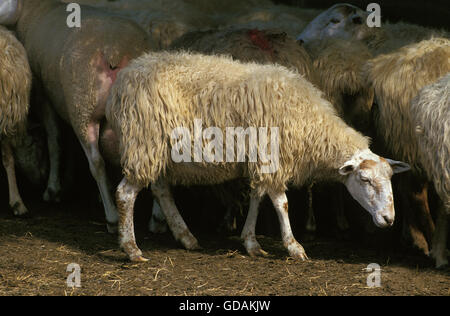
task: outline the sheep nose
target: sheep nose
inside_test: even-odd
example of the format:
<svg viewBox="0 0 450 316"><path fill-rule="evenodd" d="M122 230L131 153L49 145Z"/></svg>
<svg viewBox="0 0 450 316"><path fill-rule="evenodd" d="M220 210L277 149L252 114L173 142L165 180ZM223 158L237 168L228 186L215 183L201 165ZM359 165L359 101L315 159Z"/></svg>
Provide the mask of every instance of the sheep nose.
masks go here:
<svg viewBox="0 0 450 316"><path fill-rule="evenodd" d="M382 215L383 218L389 226L392 226L394 222L394 218L388 215Z"/></svg>

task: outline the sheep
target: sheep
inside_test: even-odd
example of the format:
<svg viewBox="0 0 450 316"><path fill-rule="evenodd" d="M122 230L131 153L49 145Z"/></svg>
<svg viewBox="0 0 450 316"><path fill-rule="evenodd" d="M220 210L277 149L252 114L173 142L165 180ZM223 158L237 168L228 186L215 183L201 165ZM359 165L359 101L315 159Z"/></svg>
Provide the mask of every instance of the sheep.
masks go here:
<svg viewBox="0 0 450 316"><path fill-rule="evenodd" d="M293 69L301 74L312 83L316 83L317 79L310 57L303 47L297 44L295 40L283 32L272 30L244 29L233 30L217 30L201 31L189 33L176 40L170 47L171 50L178 50L183 49L210 55L213 54L222 54L229 55L234 59L245 62L274 63Z"/></svg>
<svg viewBox="0 0 450 316"><path fill-rule="evenodd" d="M381 30L377 36L370 39L367 43L372 52L375 56L392 52L404 46L435 37L440 37L449 38L449 33L444 30L440 30L424 27L417 25L403 22L393 23L387 22L382 25Z"/></svg>
<svg viewBox="0 0 450 316"><path fill-rule="evenodd" d="M354 23L354 11L346 9L335 12L331 8L312 21L299 36L298 40L306 44L332 37L337 37L354 41L358 41L366 45L373 56L394 52L403 45L416 43L421 40L432 38L434 36L440 36L448 38L448 32L430 29L402 22L394 24L388 23L384 23L381 28L369 28L364 24ZM427 200L427 186L423 179L416 176L412 177L410 175L411 179L400 179L402 183L402 189L400 193L404 205L403 209L409 209L408 213L403 217L406 224L403 226L404 230L404 235L411 235L414 244L426 254L429 252L428 246L434 226L430 213ZM375 138L375 146L382 150L386 150ZM364 20L364 16L360 10L360 18ZM376 113L377 109L374 106L372 112ZM420 231L423 230L426 236ZM377 129L371 126L370 128Z"/></svg>
<svg viewBox="0 0 450 316"><path fill-rule="evenodd" d="M392 52L404 46L434 37L443 37L448 38L449 34L444 30L437 30L403 22L395 23L386 22L380 27L368 27L366 21L368 17L368 13L354 6L347 4L337 4L322 13L309 23L298 36L297 40L306 43L329 38L337 38L356 40L366 44L370 51L375 56Z"/></svg>
<svg viewBox="0 0 450 316"><path fill-rule="evenodd" d="M404 160L411 164L415 175L414 179L405 179L402 183L402 190L412 197L404 199L403 203L410 213L416 213L424 220L424 235L415 233L416 228L414 223L406 223L405 228L412 230L413 243L428 255L429 251L428 246L431 242L434 228L426 198L427 189L424 174L419 162L417 139L409 113L412 99L416 96L423 87L433 83L450 71L450 40L443 38L434 38L409 45L389 54L381 55L368 61L363 70L367 84L374 88L377 107L375 108L374 123L377 135L377 140L382 144L386 151L396 159ZM419 209L415 211L416 205ZM409 217L404 218L409 221Z"/></svg>
<svg viewBox="0 0 450 316"><path fill-rule="evenodd" d="M241 1L209 1L198 0L194 1L178 0L167 1L159 0L137 0L133 1L128 0L124 1L107 2L101 1L85 1L88 3L104 9L111 13L131 19L138 23L145 30L146 30L157 44L159 49L167 49L174 40L186 33L199 30L205 30L218 27L230 19L231 16L240 12L245 12L256 5L268 5L270 1L253 0ZM64 2L71 2L67 0Z"/></svg>
<svg viewBox="0 0 450 316"><path fill-rule="evenodd" d="M334 38L330 38L324 40L316 41L303 45L311 57L315 71L318 77L318 86L324 92L325 96L335 107L338 113L345 121L348 124L367 135L371 133L369 130L374 93L373 89L365 84L362 74L362 70L365 63L373 57L366 45L357 41Z"/></svg>
<svg viewBox="0 0 450 316"><path fill-rule="evenodd" d="M167 49L172 42L179 37L188 32L195 31L200 29L214 27L214 21L210 16L203 14L194 8L189 2L182 1L141 0L137 1L117 1L97 4L97 6L111 14L130 19L139 24L151 37L159 49Z"/></svg>
<svg viewBox="0 0 450 316"><path fill-rule="evenodd" d="M361 67L371 55L363 44L356 42L349 43L343 40L335 39L312 43L305 45L306 50L291 37L273 30L233 29L189 33L176 40L171 47L172 50L186 49L207 54L227 54L240 61L252 61L264 63L276 63L298 71L307 79L322 89L325 93L326 97L335 107L340 115L349 124L361 131L367 131L373 97L373 89L366 89L360 74ZM158 226L160 215L159 208L155 204L151 226L153 232L160 230L164 231L164 227ZM338 222L343 231L348 226L342 212L338 213ZM309 221L313 222L313 215L310 208ZM314 60L313 65L309 56L310 54ZM315 225L307 225L308 228Z"/></svg>
<svg viewBox="0 0 450 316"><path fill-rule="evenodd" d="M237 62L228 57L186 53L155 52L146 54L131 62L118 76L107 101L106 116L118 138L123 178L116 191L116 198L119 214L119 238L121 247L132 261L146 261L135 241L133 221L133 205L140 190L150 185L174 235L188 249L198 248L198 242L191 233L177 210L169 189L169 185L215 184L241 177L249 179L251 189L249 213L241 236L248 253L252 255L265 254L255 238L255 225L261 198L267 193L272 200L280 221L283 243L292 258L307 259L304 249L295 239L290 228L287 199L285 193L288 182L300 187L309 180L331 179L345 183L349 191L371 214L376 225L386 227L394 223L394 210L390 180L391 174L408 170L409 166L401 162L384 159L369 151L369 140L343 122L329 102L322 98L322 93L300 75L282 66ZM201 129L203 124L214 131L215 140L220 139L220 132L231 126L241 126L241 130L253 127L271 133L270 158L267 152L267 143L258 145L249 140L249 149L245 148L235 155L233 131L227 142L227 163L220 155L222 143L214 151L217 159L211 159L211 151L206 150L204 159L201 158L202 143L208 148L207 139L202 139ZM192 144L190 135L194 135L194 152L190 151ZM267 133L259 138L268 141ZM260 159L254 159L257 151Z"/></svg>
<svg viewBox="0 0 450 316"><path fill-rule="evenodd" d="M104 118L105 101L111 86L120 70L131 60L154 47L145 32L134 22L110 15L98 9L82 5L82 28L69 28L66 23L67 18L66 5L55 0L20 0L10 2L12 6L2 7L1 17L6 16L0 22L16 26L18 37L26 49L32 70L37 80L43 87L54 111L72 127L87 156L91 173L97 182L102 198L108 224L108 231L113 232L118 219L114 201L108 189L108 181L105 169L105 164L98 147L100 124ZM48 36L52 33L52 45L48 45Z"/></svg>
<svg viewBox="0 0 450 316"><path fill-rule="evenodd" d="M309 23L301 32L297 37L297 40L302 43L308 44L315 41L330 38L337 38L358 40L364 43L378 42L379 38L384 36L384 33L378 28L370 28L366 22L369 13L357 7L349 4L340 4L336 4L320 14Z"/></svg>
<svg viewBox="0 0 450 316"><path fill-rule="evenodd" d="M413 124L415 128L418 146L418 160L427 175L428 179L433 182L442 204L438 212L435 234L434 233L431 255L435 259L437 268L447 265L448 261L446 257L446 248L448 215L450 214L450 100L450 73L447 73L444 77L437 82L427 86L422 89L412 102L410 109L410 113Z"/></svg>
<svg viewBox="0 0 450 316"><path fill-rule="evenodd" d="M29 107L29 98L32 78L26 52L24 48L11 32L0 25L0 146L2 154L2 161L5 168L8 180L9 194L9 205L13 211L14 215L18 216L25 215L28 211L22 200L17 186L15 172L15 164L12 146L23 133L25 128Z"/></svg>
<svg viewBox="0 0 450 316"><path fill-rule="evenodd" d="M229 28L238 29L245 28L265 30L267 29L285 32L290 36L295 38L302 29L322 11L315 9L306 9L289 6L279 5L270 5L268 6L260 6L249 11L245 11L228 18L220 28Z"/></svg>

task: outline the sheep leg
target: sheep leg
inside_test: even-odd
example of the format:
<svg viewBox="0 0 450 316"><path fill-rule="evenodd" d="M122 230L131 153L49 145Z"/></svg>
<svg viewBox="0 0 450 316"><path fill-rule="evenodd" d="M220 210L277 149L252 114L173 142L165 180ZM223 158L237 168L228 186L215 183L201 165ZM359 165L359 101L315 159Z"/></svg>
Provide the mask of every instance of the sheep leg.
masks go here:
<svg viewBox="0 0 450 316"><path fill-rule="evenodd" d="M138 262L144 262L149 260L142 256L142 252L138 247L136 243L134 229L134 206L136 198L142 187L130 183L124 178L119 185L116 192L116 200L118 208L119 218L118 231L119 229L119 243L121 247L129 257L131 261Z"/></svg>
<svg viewBox="0 0 450 316"><path fill-rule="evenodd" d="M186 249L191 250L200 249L197 239L193 236L180 214L176 206L168 184L163 181L159 181L151 185L152 191L158 202L163 212L169 227L171 230L176 240L181 242Z"/></svg>
<svg viewBox="0 0 450 316"><path fill-rule="evenodd" d="M256 235L255 232L258 214L259 212L259 205L261 201L261 197L256 195L252 193L250 199L249 211L245 222L243 230L241 234L241 239L242 237L247 253L251 256L266 256L268 253L263 250L260 245L256 239Z"/></svg>
<svg viewBox="0 0 450 316"><path fill-rule="evenodd" d="M50 169L47 187L43 196L44 201L51 202L49 201L60 202L61 194L60 171L60 161L61 153L59 143L59 137L60 135L57 121L58 119L55 112L51 107L48 101L43 101L42 106L42 121L46 131L48 148L50 165Z"/></svg>
<svg viewBox="0 0 450 316"><path fill-rule="evenodd" d="M443 206L439 208L433 240L431 255L436 261L436 268L441 268L448 265L447 255L446 248L448 228L448 216L444 207Z"/></svg>
<svg viewBox="0 0 450 316"><path fill-rule="evenodd" d="M153 201L152 214L148 228L150 232L157 234L161 234L167 232L167 225L166 220L160 206L156 200Z"/></svg>
<svg viewBox="0 0 450 316"><path fill-rule="evenodd" d="M11 146L7 140L3 140L1 143L2 160L7 174L8 183L9 191L9 205L13 211L14 215L19 216L26 214L28 211L23 202L18 189L16 179L15 171L14 158Z"/></svg>
<svg viewBox="0 0 450 316"><path fill-rule="evenodd" d="M117 233L117 228L118 216L111 193L110 194L108 180L105 168L105 163L100 153L98 145L99 135L99 123L92 123L88 125L88 141L86 142L81 141L81 144L86 155L87 156L91 173L96 181L101 195L105 211L108 232L113 233Z"/></svg>
<svg viewBox="0 0 450 316"><path fill-rule="evenodd" d="M314 183L312 183L312 184L308 186L308 201L309 199L307 216L306 227L306 231L309 239L314 239L314 237L313 237L315 233L317 228L315 214L314 215L313 198L313 191L312 189L314 185Z"/></svg>
<svg viewBox="0 0 450 316"><path fill-rule="evenodd" d="M270 192L269 196L271 199L277 213L280 223L280 227L282 235L283 244L287 249L291 257L295 259L307 260L308 258L305 252L303 247L298 242L293 235L292 230L290 224L288 212L288 201L285 192Z"/></svg>

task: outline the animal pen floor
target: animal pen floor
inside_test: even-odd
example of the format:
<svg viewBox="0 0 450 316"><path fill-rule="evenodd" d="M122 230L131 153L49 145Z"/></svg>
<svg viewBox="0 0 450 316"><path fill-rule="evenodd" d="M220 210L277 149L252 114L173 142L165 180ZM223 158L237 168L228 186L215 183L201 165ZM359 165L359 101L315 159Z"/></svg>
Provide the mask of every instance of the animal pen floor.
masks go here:
<svg viewBox="0 0 450 316"><path fill-rule="evenodd" d="M92 210L81 203L67 207L50 206L40 203L34 204L34 216L23 219L13 218L1 202L0 207L0 295L313 295L450 295L450 275L448 270L435 270L427 258L394 249L385 251L353 242L324 238L303 244L311 261L306 262L296 262L288 258L279 238L259 237L261 244L270 255L264 258L252 258L246 255L238 237L225 237L220 234L197 234L203 250L189 252L181 248L169 234L153 236L146 232L144 221L137 219L137 242L150 261L144 264L131 264L117 247L117 237L107 234L103 225L101 208L96 207ZM366 281L369 274L365 269L369 263L378 263L381 267L381 288L368 288ZM70 262L81 266L81 289L67 288L66 280L70 272L65 272Z"/></svg>

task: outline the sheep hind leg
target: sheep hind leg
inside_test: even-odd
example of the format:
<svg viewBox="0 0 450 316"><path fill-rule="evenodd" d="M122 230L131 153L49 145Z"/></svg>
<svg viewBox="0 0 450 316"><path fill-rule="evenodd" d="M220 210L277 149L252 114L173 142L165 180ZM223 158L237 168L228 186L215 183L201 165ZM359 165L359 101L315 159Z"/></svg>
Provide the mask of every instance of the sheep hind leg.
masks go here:
<svg viewBox="0 0 450 316"><path fill-rule="evenodd" d="M265 256L269 254L263 250L258 242L256 238L255 232L257 220L259 209L259 205L261 201L261 197L256 195L252 193L250 199L249 211L241 234L241 239L243 239L244 245L248 254L251 256Z"/></svg>
<svg viewBox="0 0 450 316"><path fill-rule="evenodd" d="M8 181L9 193L9 204L15 216L22 216L28 213L28 211L23 202L18 189L16 179L15 170L15 166L13 152L10 143L6 140L2 140L1 143L2 160L6 171Z"/></svg>
<svg viewBox="0 0 450 316"><path fill-rule="evenodd" d="M436 268L441 268L448 265L446 246L447 241L448 229L448 221L449 219L445 207L439 207L436 223L436 227L434 233L433 240L432 249L430 253L433 258L435 259L436 263Z"/></svg>
<svg viewBox="0 0 450 316"><path fill-rule="evenodd" d="M292 230L290 224L288 212L288 201L285 192L270 192L269 195L271 199L277 213L280 223L280 227L282 235L283 244L288 250L290 256L295 259L306 260L308 259L304 249L301 244L297 241L293 235Z"/></svg>
<svg viewBox="0 0 450 316"><path fill-rule="evenodd" d="M108 180L105 168L105 163L101 155L98 147L99 133L99 123L93 123L88 126L88 140L85 144L82 140L81 144L89 162L90 171L97 183L101 196L105 211L108 233L117 233L117 228L118 216L111 192L109 190Z"/></svg>
<svg viewBox="0 0 450 316"><path fill-rule="evenodd" d="M188 250L195 250L201 248L198 243L197 239L193 236L180 214L176 206L168 184L163 181L159 181L151 185L151 187L154 195L160 205L166 219L168 225L172 232L175 239L183 244L184 247Z"/></svg>
<svg viewBox="0 0 450 316"><path fill-rule="evenodd" d="M61 150L59 143L60 131L58 124L58 118L48 101L44 99L42 102L42 111L41 118L46 131L50 165L50 171L47 186L43 196L44 201L49 202L60 202L61 200L60 166Z"/></svg>
<svg viewBox="0 0 450 316"><path fill-rule="evenodd" d="M138 247L135 240L134 223L134 206L136 198L142 187L130 183L124 178L119 185L116 192L116 202L118 207L119 219L119 242L120 246L129 257L131 261L138 262L145 262L149 260L142 256L142 252Z"/></svg>
<svg viewBox="0 0 450 316"><path fill-rule="evenodd" d="M149 223L148 228L151 233L158 234L162 234L167 232L167 223L163 213L160 206L156 200L154 200L153 203L152 211L152 215Z"/></svg>

